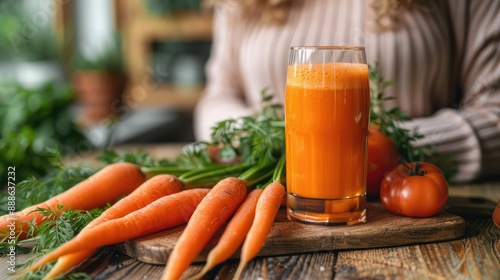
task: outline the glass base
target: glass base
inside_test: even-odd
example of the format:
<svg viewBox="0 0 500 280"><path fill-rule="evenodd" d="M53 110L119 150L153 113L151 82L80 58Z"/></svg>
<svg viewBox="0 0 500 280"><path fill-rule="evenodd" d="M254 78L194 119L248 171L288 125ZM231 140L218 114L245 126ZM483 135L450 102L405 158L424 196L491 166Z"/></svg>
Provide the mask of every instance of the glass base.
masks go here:
<svg viewBox="0 0 500 280"><path fill-rule="evenodd" d="M343 224L352 225L365 222L366 220L366 194L356 197L352 197L341 199L325 199L305 198L288 193L287 196L287 216L289 220L294 220L303 222L328 225L335 224Z"/></svg>

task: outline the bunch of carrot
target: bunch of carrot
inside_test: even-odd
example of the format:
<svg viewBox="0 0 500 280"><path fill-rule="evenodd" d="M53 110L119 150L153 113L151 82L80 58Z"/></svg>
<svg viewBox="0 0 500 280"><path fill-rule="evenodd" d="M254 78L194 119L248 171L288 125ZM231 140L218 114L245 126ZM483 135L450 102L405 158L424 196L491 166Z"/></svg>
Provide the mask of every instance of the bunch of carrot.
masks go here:
<svg viewBox="0 0 500 280"><path fill-rule="evenodd" d="M39 212L34 210L39 208L54 209L61 205L66 208L89 210L117 200L115 203L85 227L72 239L42 257L28 268L18 272L19 276L32 272L53 261L57 261L44 279L51 279L66 273L87 259L100 247L121 242L189 222L169 258L164 274L162 279L178 279L223 224L230 220L217 246L211 251L206 266L197 277L200 277L216 265L228 259L244 241L240 266L237 273L240 273L245 264L255 256L263 245L273 223L276 214L282 202L285 190L280 183L271 183L264 189L255 189L250 191L249 177L229 177L221 180L210 189L206 188L183 189L183 183L176 176L163 174L156 175L147 180L138 166L128 163L115 163L107 166L92 176L57 196L16 213L16 218L21 221L41 222L44 218ZM26 236L22 226L17 229L19 236ZM1 228L6 228L4 223Z"/></svg>

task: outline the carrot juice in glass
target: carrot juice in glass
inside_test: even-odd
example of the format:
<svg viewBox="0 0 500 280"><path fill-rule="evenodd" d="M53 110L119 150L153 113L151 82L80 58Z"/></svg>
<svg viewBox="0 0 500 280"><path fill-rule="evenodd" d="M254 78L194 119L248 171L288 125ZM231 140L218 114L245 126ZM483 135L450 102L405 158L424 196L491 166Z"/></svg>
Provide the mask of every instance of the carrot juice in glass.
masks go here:
<svg viewBox="0 0 500 280"><path fill-rule="evenodd" d="M367 145L370 105L369 76L364 47L291 47L286 81L285 108L286 159L287 215L289 219L312 223L327 224L341 223L351 225L366 221L366 207Z"/></svg>

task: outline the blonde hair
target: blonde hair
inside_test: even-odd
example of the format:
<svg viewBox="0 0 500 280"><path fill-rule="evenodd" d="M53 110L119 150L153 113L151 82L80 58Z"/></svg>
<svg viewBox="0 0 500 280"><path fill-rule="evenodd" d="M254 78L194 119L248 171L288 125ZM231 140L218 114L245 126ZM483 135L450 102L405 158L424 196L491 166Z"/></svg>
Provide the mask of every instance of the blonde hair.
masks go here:
<svg viewBox="0 0 500 280"><path fill-rule="evenodd" d="M286 21L294 0L241 0L237 1L234 1L239 3L241 7L241 12L244 17L249 18L258 13L258 17L262 22L270 24L275 23L283 23ZM402 10L407 8L414 4L419 8L423 8L424 6L418 3L418 0L380 0L376 1L373 1L371 7L375 15L375 23L381 28L389 28L395 25L398 19L398 15ZM218 0L205 0L205 3L209 3L214 4Z"/></svg>
<svg viewBox="0 0 500 280"><path fill-rule="evenodd" d="M413 5L421 10L426 10L425 5L421 4L422 1L414 0L380 0L378 1L372 1L372 8L375 13L375 22L380 29L389 29L397 25L398 20L398 16L403 10L408 8Z"/></svg>
<svg viewBox="0 0 500 280"><path fill-rule="evenodd" d="M260 13L260 18L263 22L268 23L281 23L285 22L288 16L293 0L242 0L242 10L243 16L249 17L254 13Z"/></svg>

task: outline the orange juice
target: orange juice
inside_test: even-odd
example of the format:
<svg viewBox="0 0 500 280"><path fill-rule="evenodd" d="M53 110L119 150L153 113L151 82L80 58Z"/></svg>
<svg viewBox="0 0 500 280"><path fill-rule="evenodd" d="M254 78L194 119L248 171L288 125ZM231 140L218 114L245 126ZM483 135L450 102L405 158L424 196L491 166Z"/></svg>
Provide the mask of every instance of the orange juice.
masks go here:
<svg viewBox="0 0 500 280"><path fill-rule="evenodd" d="M369 119L370 97L368 79L368 68L366 64L352 63L337 63L289 65L287 76L285 104L286 165L289 218L320 223L341 223L354 224L365 220L366 187L367 143Z"/></svg>

